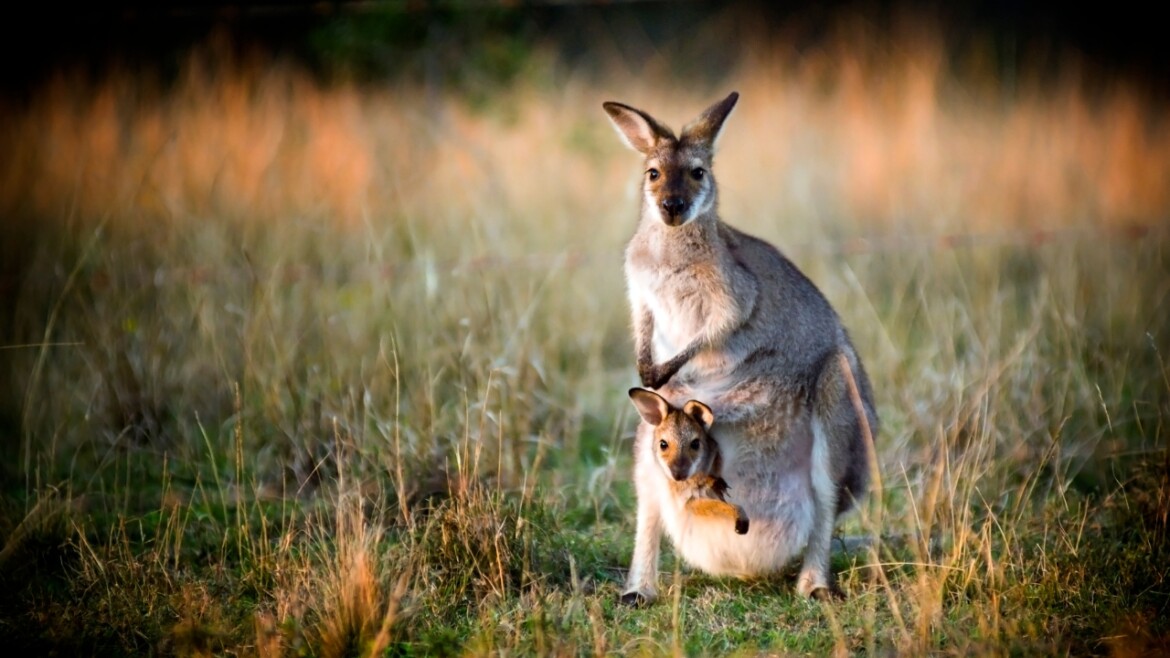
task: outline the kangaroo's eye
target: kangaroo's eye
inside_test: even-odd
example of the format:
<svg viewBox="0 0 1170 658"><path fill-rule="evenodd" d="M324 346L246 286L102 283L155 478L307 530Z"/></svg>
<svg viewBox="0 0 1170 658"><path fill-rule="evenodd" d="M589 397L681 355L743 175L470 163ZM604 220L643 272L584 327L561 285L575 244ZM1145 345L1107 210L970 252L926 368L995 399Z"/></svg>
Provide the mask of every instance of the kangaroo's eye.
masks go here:
<svg viewBox="0 0 1170 658"><path fill-rule="evenodd" d="M668 443L664 440L663 440L659 442L659 446L660 450L664 451L668 449Z"/></svg>
<svg viewBox="0 0 1170 658"><path fill-rule="evenodd" d="M661 175L659 170L655 168L650 168L647 173L650 181L656 181Z"/></svg>
<svg viewBox="0 0 1170 658"><path fill-rule="evenodd" d="M704 168L698 167L691 170L691 175L694 180L701 180L705 176L706 172Z"/></svg>
<svg viewBox="0 0 1170 658"><path fill-rule="evenodd" d="M692 450L696 451L700 449L701 445L700 440L696 439L691 442L690 446L691 450Z"/></svg>

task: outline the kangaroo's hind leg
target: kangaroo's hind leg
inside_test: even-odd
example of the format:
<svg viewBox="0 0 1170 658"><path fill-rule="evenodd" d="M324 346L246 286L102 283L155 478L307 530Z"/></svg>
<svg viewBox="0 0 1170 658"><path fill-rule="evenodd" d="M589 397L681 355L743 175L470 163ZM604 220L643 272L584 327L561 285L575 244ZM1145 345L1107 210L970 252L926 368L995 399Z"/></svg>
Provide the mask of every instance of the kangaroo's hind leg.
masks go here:
<svg viewBox="0 0 1170 658"><path fill-rule="evenodd" d="M662 532L659 502L651 496L640 495L638 501L637 526L634 551L625 589L620 599L623 604L639 606L651 604L657 597L657 581L660 537Z"/></svg>
<svg viewBox="0 0 1170 658"><path fill-rule="evenodd" d="M876 416L873 411L867 382L853 380L853 371L846 353L840 350L826 359L818 379L813 401L811 478L814 497L814 519L797 586L802 595L820 597L830 594L838 594L829 567L832 534L838 514L852 507L853 501L864 489L868 472L867 453L861 420L850 395L850 384L861 391L862 404L866 425L876 427Z"/></svg>
<svg viewBox="0 0 1170 658"><path fill-rule="evenodd" d="M635 458L635 485L637 497L637 517L635 543L626 585L620 600L624 604L639 606L651 604L657 597L658 566L662 529L662 516L661 504L653 484L661 475L646 457L648 450L648 443L652 438L652 427L643 421L638 427L635 442L635 453L640 456Z"/></svg>

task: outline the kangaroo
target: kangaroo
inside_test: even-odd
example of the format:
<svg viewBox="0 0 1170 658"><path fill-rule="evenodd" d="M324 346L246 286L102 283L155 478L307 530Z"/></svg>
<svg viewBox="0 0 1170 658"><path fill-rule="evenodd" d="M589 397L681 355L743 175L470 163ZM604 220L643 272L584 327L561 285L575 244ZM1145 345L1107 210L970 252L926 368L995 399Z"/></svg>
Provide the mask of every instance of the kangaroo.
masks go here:
<svg viewBox="0 0 1170 658"><path fill-rule="evenodd" d="M669 497L663 499L664 507L672 501L696 516L727 519L733 522L736 534L747 534L750 522L742 508L726 501L727 483L721 476L722 461L718 445L708 431L714 422L714 415L709 407L696 400L688 401L681 409L672 406L657 393L643 388L631 388L628 394L642 419L653 428L652 440L636 455L636 459L649 459L651 454L666 478L661 479L668 486L659 488L659 492L669 492Z"/></svg>
<svg viewBox="0 0 1170 658"><path fill-rule="evenodd" d="M636 459L634 476L638 502L635 548L623 601L647 604L656 598L659 538L664 529L687 562L711 574L753 577L775 572L803 552L797 588L802 595L822 597L837 592L829 568L830 544L836 518L851 508L867 487L868 455L862 423L876 432L877 418L869 380L839 317L815 285L774 246L725 224L719 216L717 184L712 168L716 141L739 96L733 92L684 127L679 136L644 111L614 101L602 104L622 140L645 158L639 223L626 249L624 267L633 322L637 371L642 385L655 390L672 405L688 399L703 399L720 420L712 432L720 447L722 474L752 522L752 535L734 535L729 528L686 509L678 515L664 508L659 476L644 459ZM638 428L635 450L642 453L655 434L652 424L643 421ZM848 390L854 381L861 403L855 408Z"/></svg>

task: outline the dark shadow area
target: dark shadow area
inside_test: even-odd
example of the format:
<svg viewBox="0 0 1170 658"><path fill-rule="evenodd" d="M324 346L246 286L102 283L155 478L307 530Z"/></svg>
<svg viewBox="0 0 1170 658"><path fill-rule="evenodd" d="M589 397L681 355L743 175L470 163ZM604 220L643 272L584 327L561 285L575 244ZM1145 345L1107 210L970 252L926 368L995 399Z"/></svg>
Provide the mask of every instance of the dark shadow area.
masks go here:
<svg viewBox="0 0 1170 658"><path fill-rule="evenodd" d="M912 1L815 2L775 3L753 0L719 3L652 1L641 2L475 3L438 2L228 3L98 3L62 11L55 7L29 6L0 29L0 84L6 96L18 99L60 68L81 69L96 75L114 65L173 77L188 51L218 33L242 52L252 49L302 62L325 77L343 75L373 83L400 76L458 84L469 68L485 68L503 81L533 47L550 47L571 68L600 63L598 43L616 42L619 57L635 71L640 62L669 51L700 74L717 74L721 58L732 58L758 41L788 40L795 51L815 46L843 16L854 17L879 32L908 19L936 19L948 29L948 44L959 54L975 40L991 40L1001 72L1009 74L1026 62L1048 61L1054 70L1065 55L1076 54L1093 63L1106 76L1124 73L1145 79L1148 85L1163 88L1170 69L1170 50L1162 46L1161 27L1152 5L1129 2L1076 6L1052 1L935 3ZM713 40L702 34L721 23L736 26Z"/></svg>

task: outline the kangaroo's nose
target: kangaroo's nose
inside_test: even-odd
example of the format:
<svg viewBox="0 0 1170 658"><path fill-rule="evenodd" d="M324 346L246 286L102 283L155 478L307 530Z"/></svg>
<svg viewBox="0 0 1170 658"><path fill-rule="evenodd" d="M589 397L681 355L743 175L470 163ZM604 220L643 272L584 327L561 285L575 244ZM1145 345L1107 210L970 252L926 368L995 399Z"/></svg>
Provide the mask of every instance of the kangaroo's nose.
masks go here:
<svg viewBox="0 0 1170 658"><path fill-rule="evenodd" d="M676 466L677 467L672 467L671 472L672 477L677 481L682 481L686 480L689 476L689 468L685 467L680 468Z"/></svg>
<svg viewBox="0 0 1170 658"><path fill-rule="evenodd" d="M664 199L661 203L662 208L666 214L668 218L676 218L686 211L688 203L681 197L675 196L671 196Z"/></svg>

